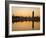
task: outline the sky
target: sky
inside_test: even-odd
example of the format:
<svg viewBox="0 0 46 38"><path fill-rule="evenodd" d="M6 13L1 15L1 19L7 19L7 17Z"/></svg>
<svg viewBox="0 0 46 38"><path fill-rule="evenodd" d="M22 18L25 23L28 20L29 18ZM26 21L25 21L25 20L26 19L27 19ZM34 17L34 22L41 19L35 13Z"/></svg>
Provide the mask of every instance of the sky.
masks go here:
<svg viewBox="0 0 46 38"><path fill-rule="evenodd" d="M36 7L17 7L13 6L12 9L12 15L17 16L30 17L28 16L32 17L32 11L34 11L34 17L37 16L41 17L40 16L40 8Z"/></svg>
<svg viewBox="0 0 46 38"><path fill-rule="evenodd" d="M40 8L36 7L12 7L12 15L17 16L30 17L28 16L32 17L32 13L34 10L34 17L37 16L41 17L40 16ZM15 22L12 26L13 30L12 28L12 31L23 30L32 30L32 21L28 22L30 21L25 21L23 22L16 22L18 23ZM34 29L38 30L39 28L40 30L40 22L34 22ZM37 26L38 26L38 27L37 28Z"/></svg>

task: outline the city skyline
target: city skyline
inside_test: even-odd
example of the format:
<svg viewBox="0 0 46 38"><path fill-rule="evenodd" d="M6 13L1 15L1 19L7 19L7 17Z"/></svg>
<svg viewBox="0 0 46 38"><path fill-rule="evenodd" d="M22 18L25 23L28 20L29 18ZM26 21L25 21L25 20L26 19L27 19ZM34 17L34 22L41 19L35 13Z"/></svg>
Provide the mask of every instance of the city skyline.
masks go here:
<svg viewBox="0 0 46 38"><path fill-rule="evenodd" d="M12 7L12 18L13 30L12 28L13 32L15 30L32 30L30 29L34 30L34 29L39 30L40 28L40 8L36 7ZM38 28L37 27L38 24ZM37 23L37 24L36 25L36 23ZM37 29L36 29L36 28L37 28Z"/></svg>

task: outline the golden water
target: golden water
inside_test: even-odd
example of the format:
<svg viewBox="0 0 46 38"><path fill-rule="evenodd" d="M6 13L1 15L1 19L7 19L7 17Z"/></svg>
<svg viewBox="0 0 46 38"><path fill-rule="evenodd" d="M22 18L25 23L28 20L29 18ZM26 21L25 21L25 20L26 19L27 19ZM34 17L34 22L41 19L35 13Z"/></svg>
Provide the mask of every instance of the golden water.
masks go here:
<svg viewBox="0 0 46 38"><path fill-rule="evenodd" d="M19 31L28 30L32 30L32 21L26 21L22 22L16 22L12 24L12 31ZM34 30L39 30L40 28L40 22L34 22Z"/></svg>

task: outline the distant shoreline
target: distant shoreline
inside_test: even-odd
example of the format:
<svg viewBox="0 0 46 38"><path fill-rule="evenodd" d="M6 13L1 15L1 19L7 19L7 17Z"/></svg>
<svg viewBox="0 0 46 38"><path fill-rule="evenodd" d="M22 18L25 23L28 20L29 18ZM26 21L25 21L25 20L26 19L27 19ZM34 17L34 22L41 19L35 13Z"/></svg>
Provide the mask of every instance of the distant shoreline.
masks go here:
<svg viewBox="0 0 46 38"><path fill-rule="evenodd" d="M40 21L40 17L39 16L32 18L34 17L29 17L17 16L12 16L12 22L18 22L29 21L34 21L39 22Z"/></svg>

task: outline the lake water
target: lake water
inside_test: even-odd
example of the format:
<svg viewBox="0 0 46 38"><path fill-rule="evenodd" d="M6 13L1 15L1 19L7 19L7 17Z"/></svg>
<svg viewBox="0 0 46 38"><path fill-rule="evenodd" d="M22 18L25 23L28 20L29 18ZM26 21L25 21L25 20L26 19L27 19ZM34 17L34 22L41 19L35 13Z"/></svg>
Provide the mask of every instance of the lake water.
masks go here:
<svg viewBox="0 0 46 38"><path fill-rule="evenodd" d="M21 31L28 30L32 30L32 23L33 25L32 21L26 21L22 22L16 22L12 24L12 31ZM34 22L34 30L40 30L40 22Z"/></svg>

